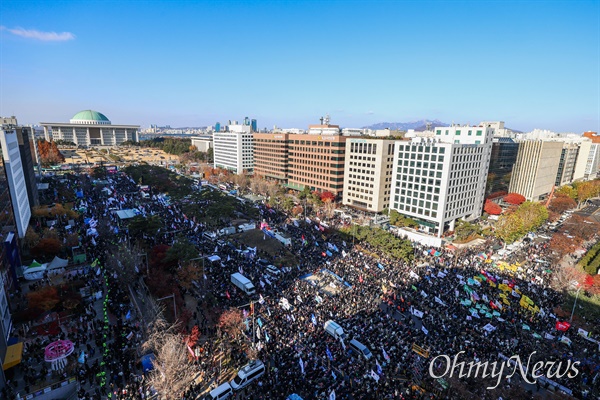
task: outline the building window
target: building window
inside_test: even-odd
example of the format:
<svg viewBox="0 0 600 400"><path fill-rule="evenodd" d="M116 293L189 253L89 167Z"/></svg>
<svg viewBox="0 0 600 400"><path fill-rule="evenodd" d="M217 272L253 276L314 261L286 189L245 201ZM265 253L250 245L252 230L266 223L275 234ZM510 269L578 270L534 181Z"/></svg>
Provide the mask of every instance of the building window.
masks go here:
<svg viewBox="0 0 600 400"><path fill-rule="evenodd" d="M482 132L483 131L480 130L476 131L476 136L482 136Z"/></svg>

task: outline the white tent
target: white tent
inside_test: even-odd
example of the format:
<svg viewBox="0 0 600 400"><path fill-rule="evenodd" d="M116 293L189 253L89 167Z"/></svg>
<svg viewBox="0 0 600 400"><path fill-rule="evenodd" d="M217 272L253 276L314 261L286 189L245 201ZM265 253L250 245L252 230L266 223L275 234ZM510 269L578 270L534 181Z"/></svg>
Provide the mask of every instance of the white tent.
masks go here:
<svg viewBox="0 0 600 400"><path fill-rule="evenodd" d="M23 275L26 280L35 280L42 279L47 269L47 264L39 264L35 259L31 266L27 266L23 268Z"/></svg>
<svg viewBox="0 0 600 400"><path fill-rule="evenodd" d="M222 259L217 255L213 255L206 258L208 259L208 260L212 262L219 261Z"/></svg>
<svg viewBox="0 0 600 400"><path fill-rule="evenodd" d="M48 264L47 269L50 270L62 268L66 267L68 264L68 260L62 259L56 256L55 256L53 260Z"/></svg>

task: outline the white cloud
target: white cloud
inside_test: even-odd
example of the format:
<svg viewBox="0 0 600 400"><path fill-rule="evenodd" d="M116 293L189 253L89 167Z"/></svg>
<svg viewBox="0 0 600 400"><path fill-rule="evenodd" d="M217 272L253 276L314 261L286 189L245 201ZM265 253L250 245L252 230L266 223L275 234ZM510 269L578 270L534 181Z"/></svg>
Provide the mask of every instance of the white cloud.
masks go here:
<svg viewBox="0 0 600 400"><path fill-rule="evenodd" d="M42 41L67 41L75 39L75 34L68 32L63 32L59 33L55 32L43 32L35 30L31 30L20 28L15 28L13 29L2 26L1 25L0 30L5 30L16 36L19 36L24 38L37 40Z"/></svg>

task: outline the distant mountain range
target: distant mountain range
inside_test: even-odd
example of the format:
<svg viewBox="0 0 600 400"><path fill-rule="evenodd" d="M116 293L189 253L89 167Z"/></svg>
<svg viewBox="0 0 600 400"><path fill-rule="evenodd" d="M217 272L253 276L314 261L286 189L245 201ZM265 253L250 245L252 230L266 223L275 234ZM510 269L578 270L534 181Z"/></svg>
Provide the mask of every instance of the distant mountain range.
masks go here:
<svg viewBox="0 0 600 400"><path fill-rule="evenodd" d="M368 129L379 130L388 128L392 130L406 131L410 129L413 129L417 131L425 131L427 123L431 123L432 127L441 126L445 127L451 125L440 121L436 119L437 120L421 120L410 122L384 122L378 123L363 127L363 129Z"/></svg>

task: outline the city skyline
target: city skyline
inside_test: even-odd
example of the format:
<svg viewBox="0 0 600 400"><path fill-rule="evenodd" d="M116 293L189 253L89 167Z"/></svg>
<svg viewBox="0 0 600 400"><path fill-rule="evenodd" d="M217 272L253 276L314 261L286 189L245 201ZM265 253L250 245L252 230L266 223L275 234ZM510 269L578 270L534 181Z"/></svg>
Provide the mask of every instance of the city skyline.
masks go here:
<svg viewBox="0 0 600 400"><path fill-rule="evenodd" d="M95 109L105 114L115 123L134 123L142 125L205 126L249 117L257 119L259 128L286 127L305 128L327 113L333 123L348 127L359 127L385 121L402 122L424 119L471 124L486 120L502 120L511 128L529 132L536 128L564 132L598 131L600 123L600 80L599 1L561 2L382 2L363 4L352 2L319 2L269 3L257 1L233 2L182 2L120 3L102 2L79 3L68 1L57 3L4 1L0 6L0 114L17 116L19 123L64 122L83 109ZM80 18L99 14L102 18Z"/></svg>

